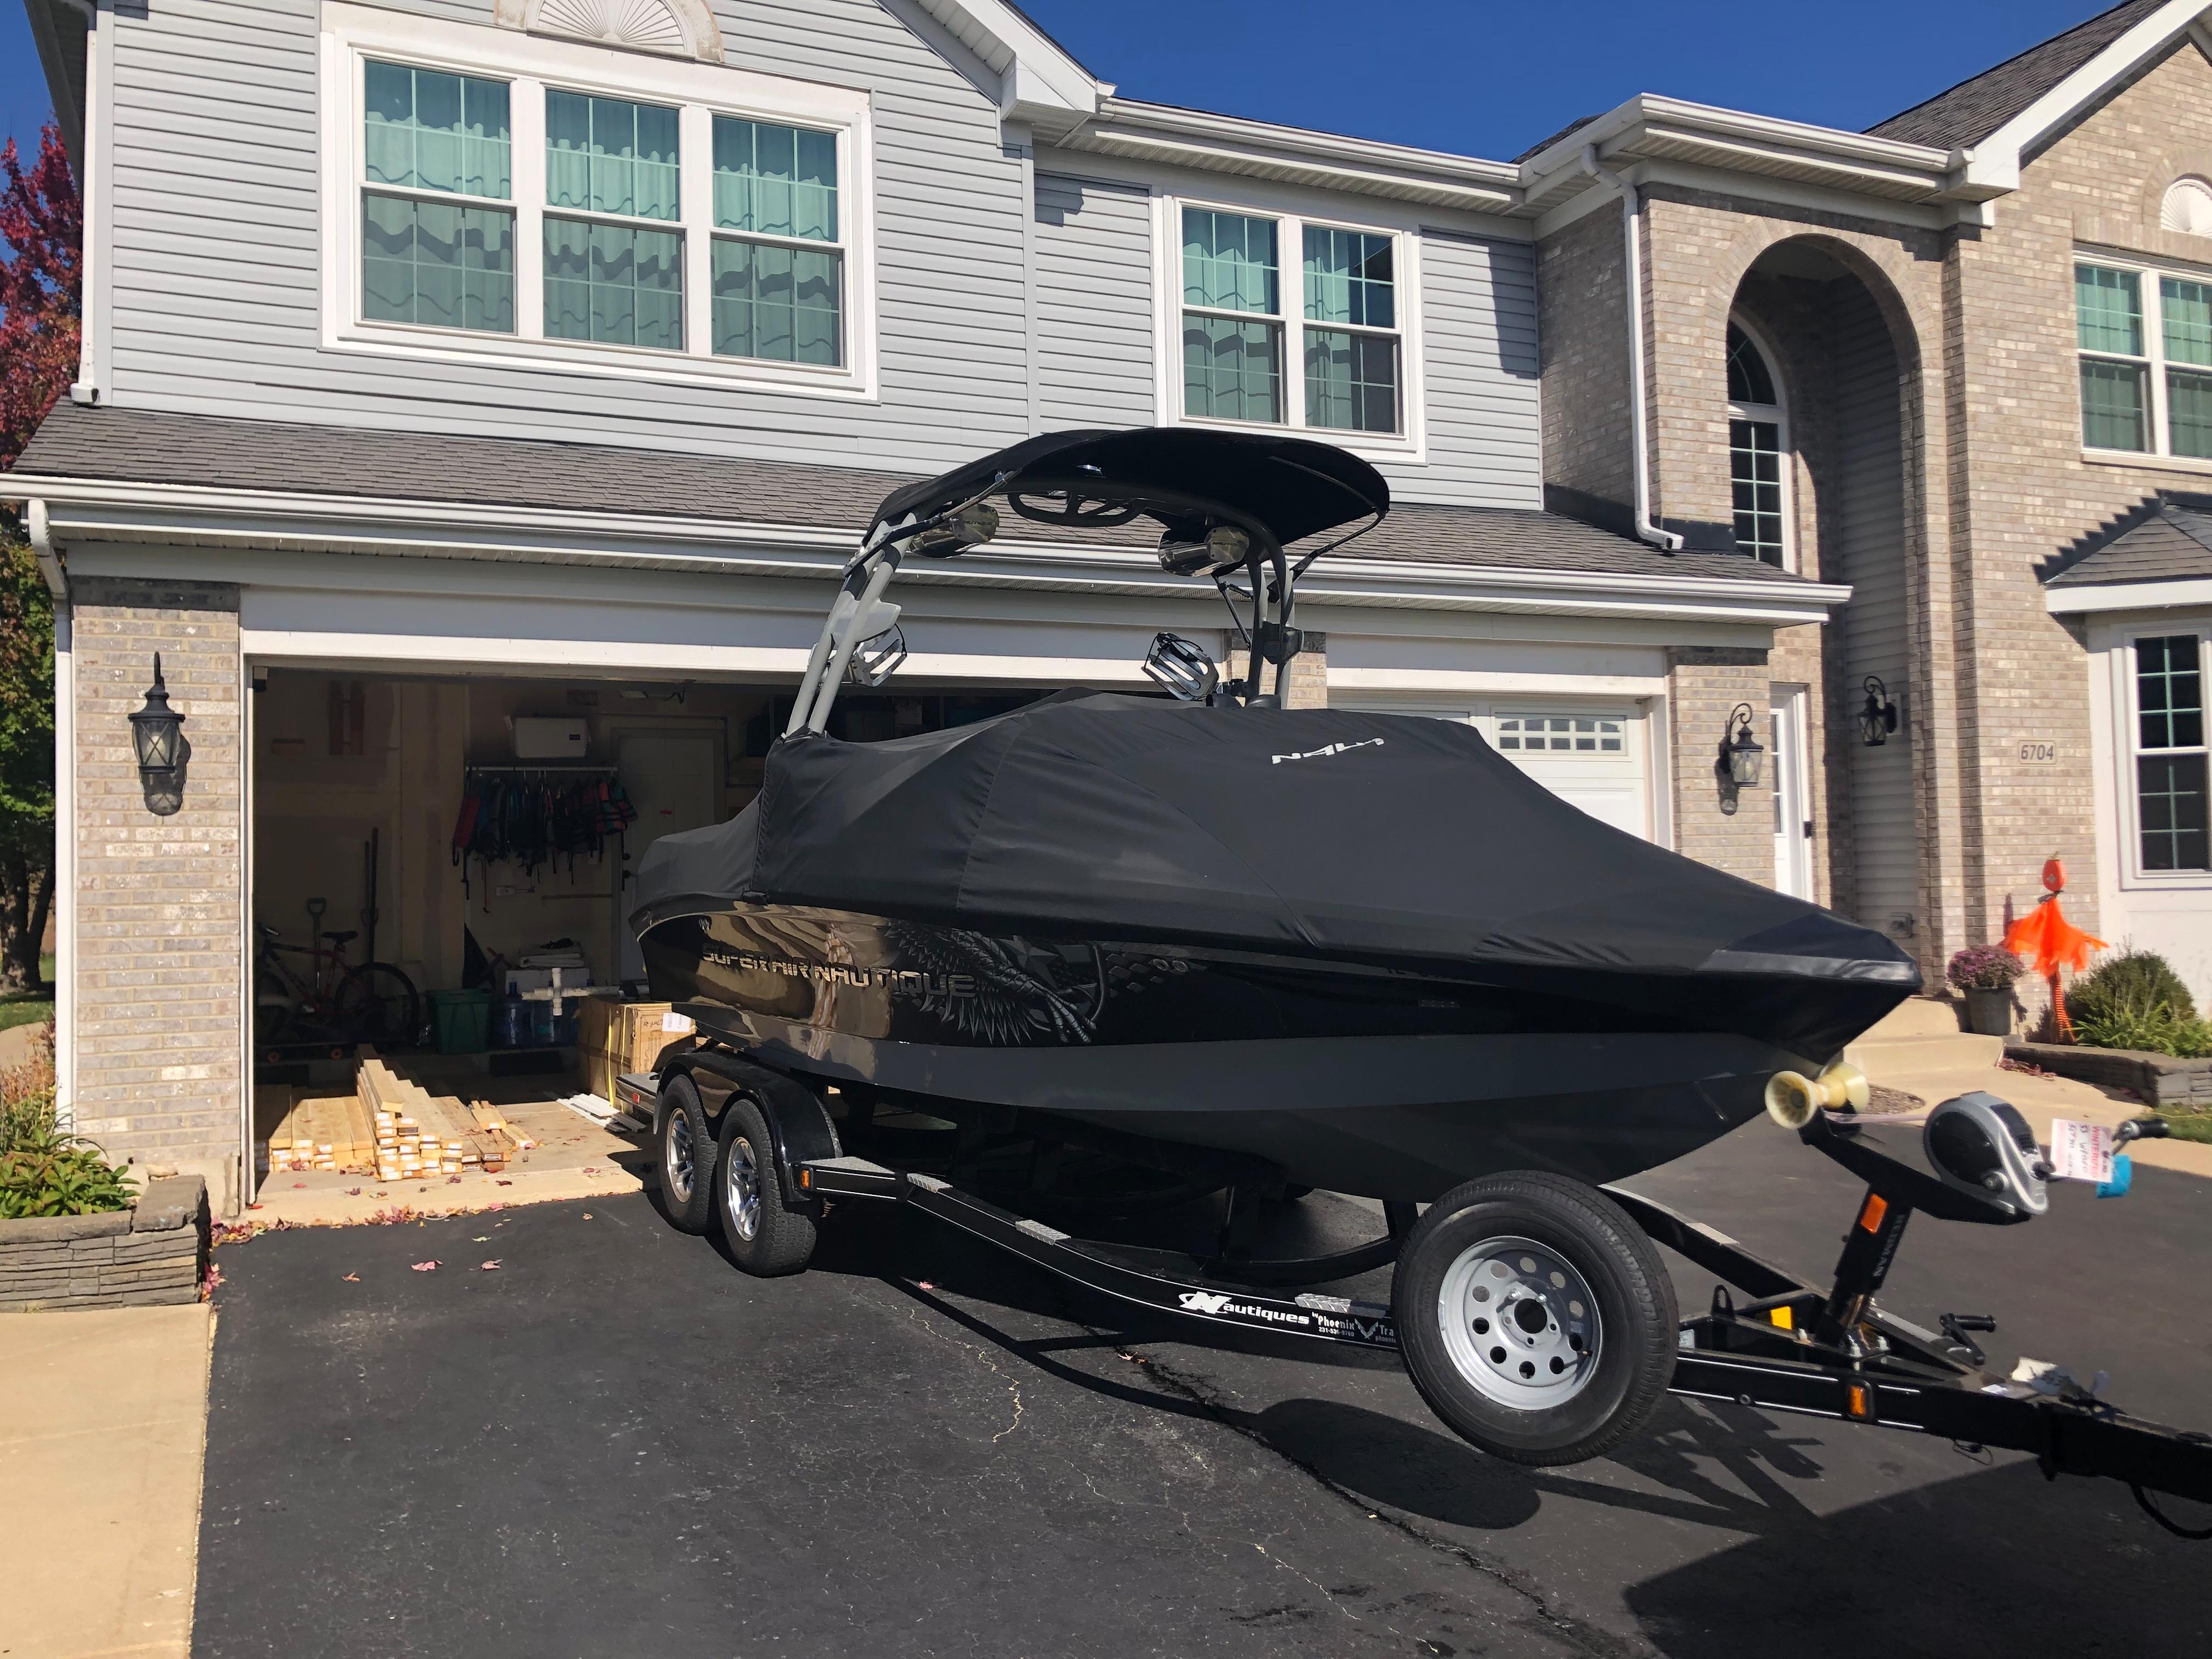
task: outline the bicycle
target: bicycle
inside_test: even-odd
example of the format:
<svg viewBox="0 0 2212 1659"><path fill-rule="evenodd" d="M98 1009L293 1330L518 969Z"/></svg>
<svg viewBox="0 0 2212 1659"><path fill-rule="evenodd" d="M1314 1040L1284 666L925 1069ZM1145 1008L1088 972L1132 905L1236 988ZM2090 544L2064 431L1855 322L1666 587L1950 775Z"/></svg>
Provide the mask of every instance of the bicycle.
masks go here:
<svg viewBox="0 0 2212 1659"><path fill-rule="evenodd" d="M410 978L392 964L372 961L349 966L343 954L344 946L358 936L356 931L319 931L314 937L324 942L304 946L283 944L279 928L262 924L255 973L254 1030L257 1045L267 1047L291 1036L308 1040L398 1046L414 1041L421 1031L421 998ZM279 953L308 958L313 966L303 977L287 968ZM319 923L325 908L320 901L309 902L310 921Z"/></svg>

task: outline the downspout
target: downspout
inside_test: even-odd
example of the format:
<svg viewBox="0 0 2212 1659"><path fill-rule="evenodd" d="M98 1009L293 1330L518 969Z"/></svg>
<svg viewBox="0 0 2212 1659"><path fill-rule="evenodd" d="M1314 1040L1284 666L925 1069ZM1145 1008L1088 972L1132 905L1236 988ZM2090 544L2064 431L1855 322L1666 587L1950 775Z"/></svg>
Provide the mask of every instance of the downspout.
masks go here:
<svg viewBox="0 0 2212 1659"><path fill-rule="evenodd" d="M27 529L35 560L53 596L55 864L51 915L56 939L54 1058L58 1106L64 1124L75 1124L76 1006L74 979L76 963L76 800L73 621L67 579L53 543L48 506L40 499L27 502Z"/></svg>
<svg viewBox="0 0 2212 1659"><path fill-rule="evenodd" d="M1635 534L1669 555L1680 551L1685 538L1655 524L1650 511L1650 464L1647 427L1649 416L1645 380L1645 353L1640 243L1641 214L1640 194L1634 186L1601 164L1595 144L1584 145L1581 161L1584 173L1618 191L1622 205L1632 411L1632 442Z"/></svg>

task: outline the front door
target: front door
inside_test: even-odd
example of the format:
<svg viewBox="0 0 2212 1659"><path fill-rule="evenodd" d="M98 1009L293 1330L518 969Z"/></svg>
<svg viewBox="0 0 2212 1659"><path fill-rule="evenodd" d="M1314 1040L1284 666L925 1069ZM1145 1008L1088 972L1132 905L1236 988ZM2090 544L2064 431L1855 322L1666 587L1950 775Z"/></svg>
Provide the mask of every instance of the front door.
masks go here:
<svg viewBox="0 0 2212 1659"><path fill-rule="evenodd" d="M1802 687L1774 687L1771 696L1775 865L1775 885L1778 891L1808 901L1813 897L1810 793L1806 742L1806 689Z"/></svg>
<svg viewBox="0 0 2212 1659"><path fill-rule="evenodd" d="M632 731L617 735L615 757L618 778L639 815L628 833L623 866L612 884L615 911L612 931L617 946L619 977L628 981L644 977L641 951L628 919L635 903L634 875L647 848L663 835L700 828L714 822L718 815L720 739L708 732Z"/></svg>

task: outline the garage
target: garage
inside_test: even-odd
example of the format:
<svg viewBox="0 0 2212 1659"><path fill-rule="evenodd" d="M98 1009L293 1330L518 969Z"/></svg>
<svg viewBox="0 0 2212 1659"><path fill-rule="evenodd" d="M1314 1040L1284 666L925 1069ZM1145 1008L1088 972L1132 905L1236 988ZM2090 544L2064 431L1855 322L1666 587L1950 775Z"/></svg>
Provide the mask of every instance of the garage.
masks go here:
<svg viewBox="0 0 2212 1659"><path fill-rule="evenodd" d="M770 741L789 714L789 693L776 685L714 680L523 677L472 672L372 672L338 665L273 662L252 673L251 913L254 923L252 1134L257 1185L278 1176L295 1186L526 1172L620 1162L630 1146L606 1102L611 1078L688 1039L681 1018L648 1002L628 896L639 860L659 837L727 818L753 799ZM841 702L834 733L864 742L966 724L1028 702L1037 687L925 687Z"/></svg>

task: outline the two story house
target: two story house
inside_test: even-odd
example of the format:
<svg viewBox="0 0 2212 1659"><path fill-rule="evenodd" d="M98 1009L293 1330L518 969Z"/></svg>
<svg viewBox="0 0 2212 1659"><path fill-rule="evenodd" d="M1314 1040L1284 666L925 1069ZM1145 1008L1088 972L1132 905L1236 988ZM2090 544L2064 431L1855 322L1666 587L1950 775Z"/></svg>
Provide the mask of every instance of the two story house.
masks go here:
<svg viewBox="0 0 2212 1659"><path fill-rule="evenodd" d="M1366 456L1391 482L1393 512L1308 575L1298 698L1466 720L1545 784L1618 827L1888 928L1932 968L2032 897L2043 857L2068 854L2092 924L2168 946L2210 981L2199 662L2212 583L2212 510L2194 498L2197 276L2212 281L2212 39L2187 3L2135 1L1865 135L1644 95L1503 162L1328 135L1124 98L1002 0L26 0L88 205L82 373L14 472L60 613L59 1068L78 1126L121 1156L204 1172L233 1205L253 1188L256 965L266 927L295 945L334 930L434 989L562 939L602 983L637 972L624 884L650 840L740 807L860 526L890 489L1042 430L1160 424L1301 432ZM842 703L843 735L866 739L969 719L1065 684L1132 685L1160 627L1231 650L1216 599L1127 544L1009 532L902 592L909 661L883 694ZM483 849L456 822L519 778L544 791L618 781L635 822ZM179 798L150 798L130 743L156 657L193 750ZM1757 786L1733 784L1719 750L1747 722L1768 754Z"/></svg>

